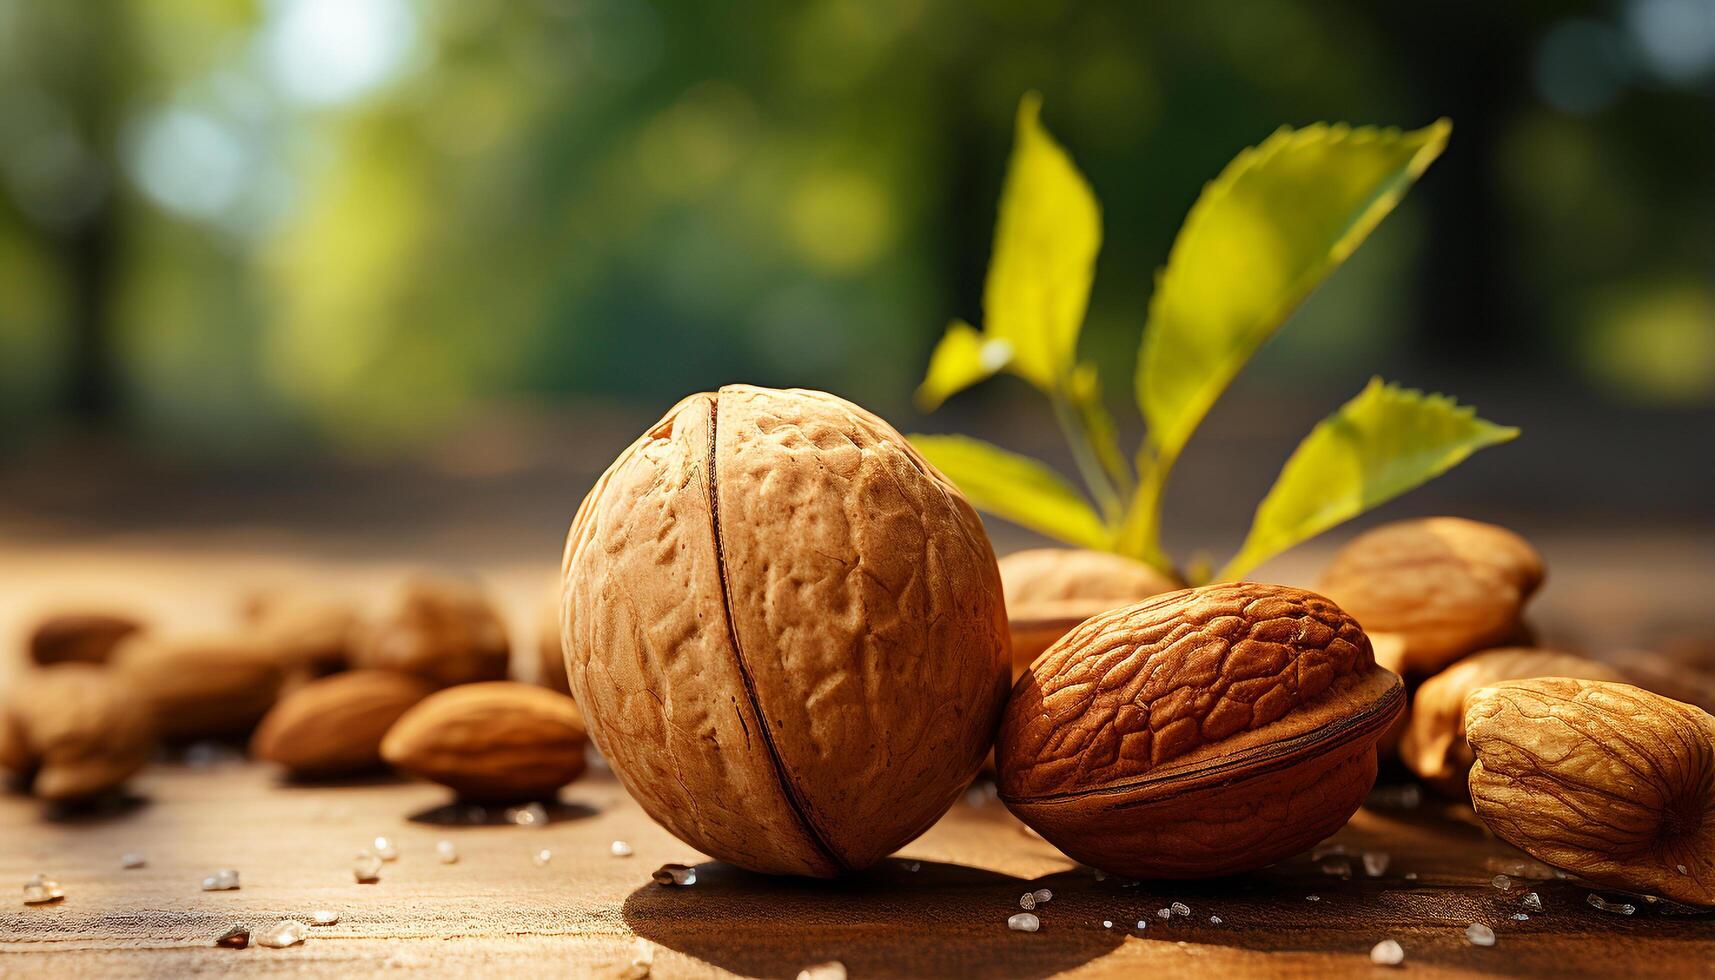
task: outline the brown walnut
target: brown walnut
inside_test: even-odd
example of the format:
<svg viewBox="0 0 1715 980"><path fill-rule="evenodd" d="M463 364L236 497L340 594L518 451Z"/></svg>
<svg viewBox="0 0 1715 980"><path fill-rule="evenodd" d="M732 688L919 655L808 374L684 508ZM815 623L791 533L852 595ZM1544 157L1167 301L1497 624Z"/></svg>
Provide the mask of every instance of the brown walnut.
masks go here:
<svg viewBox="0 0 1715 980"><path fill-rule="evenodd" d="M352 654L353 666L410 672L441 686L503 679L509 674L510 646L501 617L479 586L462 580L424 577L412 580L403 587L390 611L356 631Z"/></svg>
<svg viewBox="0 0 1715 980"><path fill-rule="evenodd" d="M1546 649L1513 647L1489 650L1464 658L1420 685L1413 696L1410 721L1399 746L1403 763L1438 792L1461 799L1468 795L1467 777L1474 759L1464 733L1464 701L1471 692L1502 681L1538 677L1569 677L1610 681L1625 681L1619 672L1604 664L1574 655Z"/></svg>
<svg viewBox="0 0 1715 980"><path fill-rule="evenodd" d="M1706 906L1715 905L1715 718L1700 709L1624 684L1567 678L1542 678L1502 683L1473 692L1466 702L1465 728L1477 760L1468 779L1475 812L1494 833L1538 859L1599 884Z"/></svg>
<svg viewBox="0 0 1715 980"><path fill-rule="evenodd" d="M378 670L356 670L313 680L282 698L260 722L250 743L253 756L280 764L294 775L312 777L338 776L381 766L380 745L389 728L410 708L436 690L429 682L410 674Z"/></svg>
<svg viewBox="0 0 1715 980"><path fill-rule="evenodd" d="M31 792L42 799L56 801L89 798L119 785L146 764L154 746L154 729L147 709L135 701L106 668L91 664L68 663L25 672L0 706L0 765L30 785Z"/></svg>
<svg viewBox="0 0 1715 980"><path fill-rule="evenodd" d="M278 650L264 638L245 634L214 634L173 637L144 634L125 641L113 654L113 669L126 690L151 710L158 731L164 739L183 740L247 734L275 702L284 677Z"/></svg>
<svg viewBox="0 0 1715 980"><path fill-rule="evenodd" d="M1338 830L1357 809L1376 778L1376 742L1405 704L1400 678L1374 664L1369 642L1355 620L1320 595L1283 586L1230 583L1168 593L1094 617L1075 628L1038 659L1014 687L996 746L1001 798L1015 814L1074 859L1111 872L1138 878L1187 878L1222 875L1261 867L1302 850Z"/></svg>
<svg viewBox="0 0 1715 980"><path fill-rule="evenodd" d="M998 562L1007 609L1012 642L1014 679L1039 655L1074 626L1093 615L1182 587L1171 579L1146 564L1118 554L1085 549L1042 548L1019 551L1006 556Z"/></svg>
<svg viewBox="0 0 1715 980"><path fill-rule="evenodd" d="M1398 654L1403 675L1415 677L1432 674L1466 654L1508 641L1521 627L1522 607L1544 580L1541 557L1524 538L1497 526L1459 518L1439 517L1389 523L1360 535L1338 550L1317 588L1359 621L1368 634L1396 633L1402 642Z"/></svg>
<svg viewBox="0 0 1715 980"><path fill-rule="evenodd" d="M33 630L28 641L28 649L34 662L41 665L71 662L104 664L118 644L142 629L142 623L130 616L100 612L64 612L45 617Z"/></svg>
<svg viewBox="0 0 1715 980"><path fill-rule="evenodd" d="M586 498L570 530L563 570L569 682L597 743L629 791L652 817L693 848L755 871L825 876L869 865L925 831L962 794L988 750L1006 693L1009 646L998 571L982 524L961 493L884 421L851 403L821 392L730 386L684 399L619 457Z"/></svg>
<svg viewBox="0 0 1715 980"><path fill-rule="evenodd" d="M384 759L396 768L449 787L466 799L501 802L549 799L585 770L586 729L575 702L566 696L521 682L497 681L455 686L430 695L408 711L390 728L380 748Z"/></svg>

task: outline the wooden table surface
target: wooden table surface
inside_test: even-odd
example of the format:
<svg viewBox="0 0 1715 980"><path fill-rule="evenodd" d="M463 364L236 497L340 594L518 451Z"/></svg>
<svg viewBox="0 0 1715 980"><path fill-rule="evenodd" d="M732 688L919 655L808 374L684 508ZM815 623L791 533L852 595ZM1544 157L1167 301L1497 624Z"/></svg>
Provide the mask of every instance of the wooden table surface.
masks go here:
<svg viewBox="0 0 1715 980"><path fill-rule="evenodd" d="M853 976L1379 976L1368 950L1388 937L1404 946L1409 975L1715 976L1715 916L1686 914L1637 900L1632 916L1590 907L1588 886L1561 878L1485 833L1466 808L1428 798L1411 808L1391 786L1325 846L1253 875L1207 882L1132 885L1082 869L1026 830L979 787L923 837L871 872L836 882L769 879L708 862L650 822L603 769L569 786L545 827L438 823L450 798L434 785L393 780L307 786L284 784L266 766L221 760L156 764L134 780L132 804L97 813L46 814L33 799L0 795L0 880L14 890L0 909L0 976L175 976L205 972L343 974L399 968L447 976L622 976L642 957L656 976L790 976L819 961L840 960ZM150 615L196 626L228 619L240 588L298 576L373 591L400 572L398 564L248 558L238 553L60 548L0 555L0 628L18 632L42 607L79 598L145 593ZM1606 554L1598 545L1564 546L1549 623L1589 636L1580 615L1611 625L1613 608L1678 631L1708 625L1715 575L1700 540L1667 539ZM213 940L235 920L258 929L326 907L341 917L293 949L216 949ZM527 623L547 588L548 564L485 567L515 624ZM353 854L380 834L395 840L401 853L375 885L356 884L350 869ZM37 871L59 880L67 898L54 906L22 906L17 888ZM1022 892L1051 888L1037 934L1007 930ZM658 887L649 873L665 861L699 865L694 886ZM241 872L240 891L202 892L199 880L223 866ZM1672 590L1653 589L1624 555L1655 568L1673 562ZM1473 921L1494 928L1496 945L1477 948L1464 935ZM1306 581L1321 557L1311 554L1279 580ZM434 845L445 838L460 850L458 864L439 864ZM1525 894L1535 891L1544 909L1519 922ZM1380 875L1367 874L1363 853L1387 856ZM121 854L144 853L146 868L122 870ZM1191 914L1162 920L1156 912L1178 900ZM632 857L612 856L613 840L630 842Z"/></svg>

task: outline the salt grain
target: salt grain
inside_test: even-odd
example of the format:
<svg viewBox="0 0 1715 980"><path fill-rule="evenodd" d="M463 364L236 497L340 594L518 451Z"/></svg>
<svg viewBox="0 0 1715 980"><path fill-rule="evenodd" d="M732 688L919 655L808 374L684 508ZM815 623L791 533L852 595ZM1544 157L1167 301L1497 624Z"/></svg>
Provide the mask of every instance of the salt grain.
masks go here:
<svg viewBox="0 0 1715 980"><path fill-rule="evenodd" d="M1399 966L1404 962L1405 954L1401 945L1393 939L1386 939L1376 944L1370 951L1369 958L1373 964L1384 966Z"/></svg>
<svg viewBox="0 0 1715 980"><path fill-rule="evenodd" d="M797 980L847 980L848 973L844 964L838 961L828 961L804 968L797 975Z"/></svg>
<svg viewBox="0 0 1715 980"><path fill-rule="evenodd" d="M356 883L371 884L379 882L382 863L381 858L368 851L361 851L355 856L352 869Z"/></svg>
<svg viewBox="0 0 1715 980"><path fill-rule="evenodd" d="M213 874L202 879L201 888L205 891L213 891L236 890L240 888L239 874L236 870L228 868L219 870Z"/></svg>
<svg viewBox="0 0 1715 980"><path fill-rule="evenodd" d="M1021 909L1028 910L1033 910L1036 906L1036 900L1034 894L1030 892L1026 892L1019 898L1019 905Z"/></svg>
<svg viewBox="0 0 1715 980"><path fill-rule="evenodd" d="M1544 906L1541 898L1539 894L1533 891L1526 894L1522 900L1522 904L1527 908L1533 911L1542 911Z"/></svg>
<svg viewBox="0 0 1715 980"><path fill-rule="evenodd" d="M126 852L121 857L120 862L122 869L130 870L142 868L146 866L146 858L141 853L135 852Z"/></svg>
<svg viewBox="0 0 1715 980"><path fill-rule="evenodd" d="M1223 920L1221 916L1217 915L1211 915L1209 919L1210 924L1218 926L1223 924Z"/></svg>
<svg viewBox="0 0 1715 980"><path fill-rule="evenodd" d="M1465 931L1465 937L1472 945L1484 947L1494 946L1496 942L1496 937L1491 927L1478 923L1471 923Z"/></svg>
<svg viewBox="0 0 1715 980"><path fill-rule="evenodd" d="M1172 909L1164 907L1158 910L1157 914L1159 919L1166 920L1171 919L1172 913Z"/></svg>
<svg viewBox="0 0 1715 980"><path fill-rule="evenodd" d="M1321 899L1319 895L1314 894L1306 895L1306 901L1313 902L1319 902Z"/></svg>
<svg viewBox="0 0 1715 980"><path fill-rule="evenodd" d="M64 892L58 882L38 873L26 882L23 887L23 903L27 905L37 905L48 904L60 901L64 898Z"/></svg>
<svg viewBox="0 0 1715 980"><path fill-rule="evenodd" d="M614 840L610 845L610 852L613 857L628 857L632 856L634 852L633 848L628 842L621 840Z"/></svg>
<svg viewBox="0 0 1715 980"><path fill-rule="evenodd" d="M508 808L505 812L505 817L508 822L518 826L543 827L547 825L548 817L546 809L539 803L534 802L524 806Z"/></svg>
<svg viewBox="0 0 1715 980"><path fill-rule="evenodd" d="M1502 874L1497 874L1492 878L1491 883L1495 889L1504 891L1510 889L1512 882L1508 875Z"/></svg>
<svg viewBox="0 0 1715 980"><path fill-rule="evenodd" d="M302 922L286 919L278 922L254 938L257 944L272 948L285 948L303 943L307 937L309 927Z"/></svg>
<svg viewBox="0 0 1715 980"><path fill-rule="evenodd" d="M1528 914L1520 912L1511 915L1511 918L1515 921L1528 921L1530 917Z"/></svg>
<svg viewBox="0 0 1715 980"><path fill-rule="evenodd" d="M1040 929L1040 920L1036 915L1029 912L1022 912L1011 915L1007 921L1008 928L1014 931L1035 932Z"/></svg>
<svg viewBox="0 0 1715 980"><path fill-rule="evenodd" d="M687 886L695 884L697 876L694 868L681 864L669 863L662 866L652 873L652 880L659 885L668 886Z"/></svg>
<svg viewBox="0 0 1715 980"><path fill-rule="evenodd" d="M248 947L250 940L250 931L247 926L235 923L224 933L215 940L215 946L234 949L244 949Z"/></svg>
<svg viewBox="0 0 1715 980"><path fill-rule="evenodd" d="M390 862L397 860L399 853L396 846L386 836L377 836L373 842L372 849L374 854L383 861Z"/></svg>
<svg viewBox="0 0 1715 980"><path fill-rule="evenodd" d="M436 850L439 861L443 864L453 864L458 862L459 854L456 847L452 841L443 839L437 842Z"/></svg>
<svg viewBox="0 0 1715 980"><path fill-rule="evenodd" d="M552 858L552 852L547 849L540 849L532 857L533 863L537 866L545 866L551 862Z"/></svg>
<svg viewBox="0 0 1715 980"><path fill-rule="evenodd" d="M634 941L632 957L626 967L619 974L621 980L644 980L651 975L654 951L653 945L647 940L640 937Z"/></svg>
<svg viewBox="0 0 1715 980"><path fill-rule="evenodd" d="M1034 897L1037 903L1046 903L1054 897L1052 891L1046 888L1038 889L1033 892Z"/></svg>
<svg viewBox="0 0 1715 980"><path fill-rule="evenodd" d="M1141 919L1136 922L1135 928L1139 930L1145 930L1147 927L1147 921Z"/></svg>
<svg viewBox="0 0 1715 980"><path fill-rule="evenodd" d="M1110 929L1114 926L1112 920L1103 920L1102 924L1104 928Z"/></svg>
<svg viewBox="0 0 1715 980"><path fill-rule="evenodd" d="M1171 904L1170 908L1173 913L1182 916L1189 916L1191 910L1185 903L1176 901Z"/></svg>
<svg viewBox="0 0 1715 980"><path fill-rule="evenodd" d="M1362 861L1366 874L1370 877L1380 877L1386 872L1391 860L1389 853L1374 851L1365 851L1362 856Z"/></svg>
<svg viewBox="0 0 1715 980"><path fill-rule="evenodd" d="M1622 915L1631 915L1635 913L1635 906L1629 903L1619 902L1610 903L1594 893L1588 893L1587 898L1587 903L1598 910L1613 912Z"/></svg>
<svg viewBox="0 0 1715 980"><path fill-rule="evenodd" d="M313 912L311 919L313 925L320 926L330 926L338 923L340 917L338 913L332 910L324 909L320 909Z"/></svg>

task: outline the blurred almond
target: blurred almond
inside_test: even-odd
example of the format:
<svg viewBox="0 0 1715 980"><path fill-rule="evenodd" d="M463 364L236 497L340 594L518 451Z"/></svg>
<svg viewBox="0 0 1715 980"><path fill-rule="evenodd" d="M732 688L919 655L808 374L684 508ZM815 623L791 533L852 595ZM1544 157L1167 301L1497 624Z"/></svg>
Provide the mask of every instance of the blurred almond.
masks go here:
<svg viewBox="0 0 1715 980"><path fill-rule="evenodd" d="M288 674L320 677L346 669L351 661L351 647L359 620L355 606L344 600L332 597L290 592L268 592L253 595L244 602L243 613L248 622L275 647Z"/></svg>
<svg viewBox="0 0 1715 980"><path fill-rule="evenodd" d="M560 614L561 604L558 596L545 605L540 618L537 649L539 660L538 682L543 686L569 696L570 692L565 657L562 645Z"/></svg>
<svg viewBox="0 0 1715 980"><path fill-rule="evenodd" d="M34 662L41 665L71 662L105 664L116 645L142 629L142 624L134 618L119 614L89 611L59 612L44 618L33 630L28 641L28 649Z"/></svg>
<svg viewBox="0 0 1715 980"><path fill-rule="evenodd" d="M283 677L277 649L261 637L242 634L162 637L145 634L126 641L114 654L113 666L125 688L151 710L162 737L178 740L238 735L248 732L275 702Z"/></svg>
<svg viewBox="0 0 1715 980"><path fill-rule="evenodd" d="M407 583L393 605L381 618L358 629L353 646L353 666L409 672L442 686L506 678L511 653L504 626L495 608L479 586L455 579L420 578Z"/></svg>
<svg viewBox="0 0 1715 980"><path fill-rule="evenodd" d="M155 739L149 712L128 695L108 668L96 665L69 663L25 672L0 708L0 764L17 774L39 798L56 801L88 798L120 785L148 762Z"/></svg>
<svg viewBox="0 0 1715 980"><path fill-rule="evenodd" d="M382 743L382 755L388 763L406 772L446 785L466 799L501 801L548 799L583 772L586 729L573 699L535 685L506 681L455 686L431 695L399 718Z"/></svg>
<svg viewBox="0 0 1715 980"><path fill-rule="evenodd" d="M391 671L359 670L314 680L281 699L262 720L253 737L250 751L258 758L280 764L295 775L317 777L343 775L376 768L382 764L380 748L383 737L400 716L435 689L424 679Z"/></svg>

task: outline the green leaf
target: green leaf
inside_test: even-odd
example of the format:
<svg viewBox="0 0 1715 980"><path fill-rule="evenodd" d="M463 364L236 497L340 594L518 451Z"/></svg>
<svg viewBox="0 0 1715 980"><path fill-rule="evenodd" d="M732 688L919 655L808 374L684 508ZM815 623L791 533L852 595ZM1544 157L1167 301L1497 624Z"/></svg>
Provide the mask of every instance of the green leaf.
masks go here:
<svg viewBox="0 0 1715 980"><path fill-rule="evenodd" d="M1061 386L1074 365L1078 334L1083 322L1101 238L1100 208L1087 182L1066 153L1039 123L1041 96L1031 92L1022 99L1017 114L1015 142L1003 188L983 298L985 335L1011 345L1011 370L1046 392Z"/></svg>
<svg viewBox="0 0 1715 980"><path fill-rule="evenodd" d="M978 508L1022 526L1080 547L1107 548L1111 539L1099 516L1077 490L1046 464L975 439L953 435L911 435L911 442L931 463L951 479Z"/></svg>
<svg viewBox="0 0 1715 980"><path fill-rule="evenodd" d="M1361 393L1315 427L1287 461L1275 483L1258 508L1244 545L1217 577L1224 580L1238 578L1272 556L1422 484L1454 467L1479 449L1513 440L1520 430L1494 424L1477 417L1473 408L1460 406L1450 397L1400 388L1374 378Z"/></svg>
<svg viewBox="0 0 1715 980"><path fill-rule="evenodd" d="M999 339L985 340L977 330L962 320L954 320L933 352L925 379L917 390L915 400L920 409L926 412L938 408L948 397L995 374L1010 362L1012 354L1010 345Z"/></svg>
<svg viewBox="0 0 1715 980"><path fill-rule="evenodd" d="M1243 365L1319 283L1345 260L1387 214L1446 145L1451 123L1444 119L1415 132L1320 124L1297 130L1282 128L1259 146L1240 153L1200 195L1179 232L1152 297L1137 370L1137 398L1149 429L1148 443L1140 458L1141 485L1122 530L1122 547L1134 554L1159 553L1159 508L1168 473L1197 426Z"/></svg>

